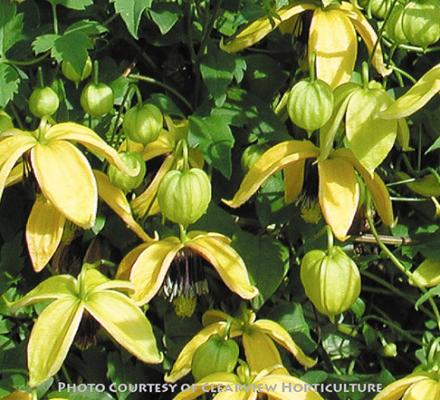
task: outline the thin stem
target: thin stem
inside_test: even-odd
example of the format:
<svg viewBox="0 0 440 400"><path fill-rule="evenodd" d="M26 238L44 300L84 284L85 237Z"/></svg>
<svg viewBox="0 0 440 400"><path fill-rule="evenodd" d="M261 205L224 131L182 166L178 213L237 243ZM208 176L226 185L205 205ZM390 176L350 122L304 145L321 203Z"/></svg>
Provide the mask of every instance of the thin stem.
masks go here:
<svg viewBox="0 0 440 400"><path fill-rule="evenodd" d="M57 34L59 33L58 22L57 12L56 8L56 4L51 2L51 5L53 17L53 29L55 34Z"/></svg>
<svg viewBox="0 0 440 400"><path fill-rule="evenodd" d="M44 87L44 82L43 71L41 66L39 66L37 72L37 81L38 87Z"/></svg>
<svg viewBox="0 0 440 400"><path fill-rule="evenodd" d="M326 226L327 242L327 250L329 255L330 255L333 249L334 243L334 239L332 231L329 225Z"/></svg>
<svg viewBox="0 0 440 400"><path fill-rule="evenodd" d="M32 66L39 63L43 60L50 55L50 51L47 51L40 56L34 59L30 60L10 60L12 59L5 60L6 63L11 64L17 66L24 66L22 67L28 66Z"/></svg>
<svg viewBox="0 0 440 400"><path fill-rule="evenodd" d="M93 64L93 83L94 85L98 85L99 81L99 61L97 60L95 60Z"/></svg>
<svg viewBox="0 0 440 400"><path fill-rule="evenodd" d="M181 224L179 224L180 239L183 244L186 240L186 231L185 227Z"/></svg>
<svg viewBox="0 0 440 400"><path fill-rule="evenodd" d="M193 109L191 105L186 98L173 88L168 85L153 78L145 76L138 74L129 74L128 77L129 78L133 80L141 81L156 85L165 89L172 93L184 103L191 112Z"/></svg>
<svg viewBox="0 0 440 400"><path fill-rule="evenodd" d="M314 52L313 51L310 57L310 72L309 70L310 78L311 82L314 82L316 79L316 65L315 67L316 61L316 53Z"/></svg>

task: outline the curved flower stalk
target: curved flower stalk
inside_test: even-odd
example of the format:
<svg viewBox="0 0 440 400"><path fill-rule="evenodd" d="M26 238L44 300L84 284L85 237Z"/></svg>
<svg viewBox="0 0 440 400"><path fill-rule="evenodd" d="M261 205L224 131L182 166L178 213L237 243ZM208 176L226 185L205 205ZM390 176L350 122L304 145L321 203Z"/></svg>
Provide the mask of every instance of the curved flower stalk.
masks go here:
<svg viewBox="0 0 440 400"><path fill-rule="evenodd" d="M195 231L186 234L184 238L178 238L173 236L151 243L144 243L129 252L121 262L116 275L117 279L130 279L134 287L133 299L140 305L148 303L158 292L162 286L174 259L182 252L187 251L204 259L215 268L223 281L229 289L245 299L251 299L258 295L258 289L251 284L245 264L241 257L230 245L231 239L221 234Z"/></svg>
<svg viewBox="0 0 440 400"><path fill-rule="evenodd" d="M26 227L26 240L33 267L36 272L41 271L48 263L54 254L62 239L66 220L65 215L58 210L53 204L42 195L37 195L36 199L31 211ZM93 169L93 174L96 181L99 196L126 224L137 236L145 242L149 242L153 240L134 219L128 202L122 190L112 185L106 174Z"/></svg>
<svg viewBox="0 0 440 400"><path fill-rule="evenodd" d="M242 31L229 43L220 45L226 52L237 52L258 42L273 30L305 11L313 11L313 15L309 33L308 52L316 55L316 69L317 77L327 83L333 88L350 80L357 57L357 40L356 31L361 36L367 47L370 54L374 51L372 62L377 71L383 76L389 75L392 71L385 68L381 46L377 44L378 38L374 30L360 11L349 2L344 1L324 7L313 2L296 2L277 11L277 18L262 17L253 22Z"/></svg>
<svg viewBox="0 0 440 400"><path fill-rule="evenodd" d="M165 174L173 168L179 161L182 154L182 143L187 140L188 132L188 120L182 120L175 122L169 117L165 115L165 120L168 130L162 130L157 140L147 145L142 149L138 149L143 155L144 160L147 161L160 156L167 155L164 161L150 184L145 191L133 200L131 204L135 214L140 217L157 214L160 210L156 197L158 188L161 181ZM188 149L188 160L190 167L203 168L203 157L197 149ZM130 144L130 148L134 144Z"/></svg>
<svg viewBox="0 0 440 400"><path fill-rule="evenodd" d="M249 199L258 189L268 177L281 170L284 172L285 194L285 203L291 203L298 197L303 189L305 161L310 158L318 158L319 190L318 197L321 210L325 220L339 240L345 240L354 218L359 204L360 192L355 170L359 173L371 193L376 209L382 220L387 225L393 225L394 221L392 206L388 191L384 183L376 172L372 176L360 163L349 149L340 149L332 150L327 159L320 160L320 150L309 141L290 140L277 144L265 152L249 170L232 200L222 200L230 207L237 208Z"/></svg>
<svg viewBox="0 0 440 400"><path fill-rule="evenodd" d="M391 105L381 113L381 117L385 119L393 119L406 117L412 115L426 105L431 98L440 93L440 64L437 64L422 76L405 94L400 97Z"/></svg>
<svg viewBox="0 0 440 400"><path fill-rule="evenodd" d="M131 285L128 281L110 280L89 264L85 264L77 279L69 275L60 275L49 278L41 283L21 299L9 305L13 311L25 306L48 300L52 301L40 314L32 330L27 350L29 374L29 386L36 387L59 371L73 342L75 335L78 330L81 320L86 312L96 319L112 338L132 354L145 363L158 363L162 362L162 356L158 351L155 338L150 323L142 311L127 295L119 292L131 290Z"/></svg>
<svg viewBox="0 0 440 400"><path fill-rule="evenodd" d="M198 347L207 341L212 335L224 333L229 326L229 338L241 337L245 352L247 362L253 372L259 372L270 367L280 374L287 374L286 370L282 365L281 357L275 345L274 341L282 346L288 351L303 365L308 368L316 365L316 360L307 357L301 349L292 339L289 333L280 325L273 321L265 319L256 320L256 314L249 310L244 310L241 317L235 318L221 311L215 310L209 310L203 316L203 322L204 328L185 345L174 364L172 370L164 379L168 382L175 382L188 374L191 370L192 359Z"/></svg>
<svg viewBox="0 0 440 400"><path fill-rule="evenodd" d="M79 124L69 122L54 125L49 127L42 124L36 131L30 132L14 129L7 130L0 135L0 199L7 183L14 183L20 174L20 163L14 170L14 167L22 156L29 158L33 172L44 197L50 201L56 209L68 219L80 227L87 229L93 226L95 222L98 199L98 193L96 181L89 163L83 154L72 142L84 145L88 150L104 158L115 165L120 169L130 175L138 172L129 170L119 157L118 153L104 142L95 132Z"/></svg>
<svg viewBox="0 0 440 400"><path fill-rule="evenodd" d="M199 381L194 385L174 397L174 400L190 400L200 398L205 394L211 392L215 393L213 400L233 399L242 400L255 400L260 392L270 400L323 400L323 398L307 384L298 378L285 374L279 374L271 368L265 369L258 373L252 372L246 364L242 363L237 369L236 374L230 373L215 373L207 376Z"/></svg>

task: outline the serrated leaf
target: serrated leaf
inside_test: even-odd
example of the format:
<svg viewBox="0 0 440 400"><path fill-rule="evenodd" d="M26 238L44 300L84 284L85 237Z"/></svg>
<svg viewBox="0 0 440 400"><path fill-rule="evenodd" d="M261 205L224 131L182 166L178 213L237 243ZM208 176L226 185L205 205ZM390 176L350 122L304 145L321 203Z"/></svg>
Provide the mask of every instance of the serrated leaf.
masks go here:
<svg viewBox="0 0 440 400"><path fill-rule="evenodd" d="M208 117L194 116L189 117L189 134L188 138L191 146L197 146L200 151L204 154L204 158L215 168L221 172L226 178L230 178L232 169L231 160L231 150L234 144L234 138L226 118L219 116L210 116Z"/></svg>
<svg viewBox="0 0 440 400"><path fill-rule="evenodd" d="M0 64L0 107L4 108L13 97L18 90L20 80L20 76L15 68L7 64Z"/></svg>
<svg viewBox="0 0 440 400"><path fill-rule="evenodd" d="M23 19L23 14L16 14L16 7L15 3L9 0L0 0L0 11L1 9L0 18L0 56L5 57L7 51L14 46L15 43L22 39Z"/></svg>
<svg viewBox="0 0 440 400"><path fill-rule="evenodd" d="M91 40L87 35L81 32L75 31L63 35L56 39L51 53L54 58L59 62L64 61L70 62L76 71L81 72L83 69L87 59L89 49L93 47Z"/></svg>
<svg viewBox="0 0 440 400"><path fill-rule="evenodd" d="M113 0L116 12L120 14L121 17L125 23L131 35L136 39L138 39L138 30L142 14L146 9L151 7L152 0Z"/></svg>
<svg viewBox="0 0 440 400"><path fill-rule="evenodd" d="M83 10L87 7L93 4L93 0L49 0L49 2L55 5L61 5L67 8L77 10Z"/></svg>
<svg viewBox="0 0 440 400"><path fill-rule="evenodd" d="M167 34L174 26L181 17L183 15L182 10L177 4L161 3L156 2L153 7L149 12L151 18L158 27L162 35Z"/></svg>
<svg viewBox="0 0 440 400"><path fill-rule="evenodd" d="M33 50L35 54L39 54L45 52L49 50L54 46L55 42L60 36L61 35L53 34L48 34L39 36L33 41L32 46Z"/></svg>

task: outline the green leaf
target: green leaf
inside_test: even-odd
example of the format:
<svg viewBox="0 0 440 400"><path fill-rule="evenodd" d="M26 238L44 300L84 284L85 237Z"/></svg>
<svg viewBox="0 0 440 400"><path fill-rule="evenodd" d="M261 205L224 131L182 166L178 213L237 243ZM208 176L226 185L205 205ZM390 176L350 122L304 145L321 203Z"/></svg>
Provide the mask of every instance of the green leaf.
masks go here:
<svg viewBox="0 0 440 400"><path fill-rule="evenodd" d="M430 152L435 150L440 149L440 137L438 137L430 147L426 150L425 154L429 153Z"/></svg>
<svg viewBox="0 0 440 400"><path fill-rule="evenodd" d="M13 98L15 93L17 93L20 80L20 76L15 68L7 64L0 64L0 107L4 108L8 103Z"/></svg>
<svg viewBox="0 0 440 400"><path fill-rule="evenodd" d="M158 27L162 35L166 34L173 28L176 23L183 15L182 10L183 9L176 4L162 3L153 3L153 8L149 12L151 18Z"/></svg>
<svg viewBox="0 0 440 400"><path fill-rule="evenodd" d="M56 39L52 48L52 55L58 62L65 61L70 62L75 70L80 73L83 69L87 59L89 49L93 47L92 43L89 37L82 32L74 31L63 35Z"/></svg>
<svg viewBox="0 0 440 400"><path fill-rule="evenodd" d="M0 11L1 9L0 18L0 56L5 57L8 50L12 48L15 44L23 38L22 32L23 26L23 14L16 14L16 7L15 3L9 0L0 0Z"/></svg>
<svg viewBox="0 0 440 400"><path fill-rule="evenodd" d="M418 308L430 298L432 298L435 296L440 296L440 285L437 286L432 288L422 295L417 301L415 305L415 307L418 311Z"/></svg>
<svg viewBox="0 0 440 400"><path fill-rule="evenodd" d="M197 146L204 155L206 160L215 168L221 172L226 178L230 178L232 169L231 162L231 150L234 144L234 138L228 123L227 119L220 116L210 116L208 117L194 116L189 117L189 134L188 138L189 142L192 147Z"/></svg>
<svg viewBox="0 0 440 400"><path fill-rule="evenodd" d="M92 20L84 19L86 20L81 20L76 22L71 25L65 30L64 34L75 32L82 32L88 36L92 36L99 35L108 31L107 27L96 21Z"/></svg>
<svg viewBox="0 0 440 400"><path fill-rule="evenodd" d="M45 34L47 35L42 35L37 37L33 42L32 45L33 51L37 54L39 54L49 50L53 47L57 39L60 38L60 35L54 34Z"/></svg>
<svg viewBox="0 0 440 400"><path fill-rule="evenodd" d="M67 8L77 10L83 10L87 7L93 4L93 0L47 0L51 3L55 5L62 5Z"/></svg>
<svg viewBox="0 0 440 400"><path fill-rule="evenodd" d="M119 13L121 17L124 21L131 35L136 39L138 39L138 30L142 14L146 8L150 8L153 0L112 0L114 3L116 13Z"/></svg>

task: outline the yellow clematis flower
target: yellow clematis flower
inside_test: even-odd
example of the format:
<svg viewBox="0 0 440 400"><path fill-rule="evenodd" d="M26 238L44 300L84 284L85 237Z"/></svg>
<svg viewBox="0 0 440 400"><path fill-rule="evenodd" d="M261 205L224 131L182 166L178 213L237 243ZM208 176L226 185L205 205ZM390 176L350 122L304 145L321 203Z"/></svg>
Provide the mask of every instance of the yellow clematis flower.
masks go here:
<svg viewBox="0 0 440 400"><path fill-rule="evenodd" d="M221 311L215 310L206 311L202 318L204 328L185 345L174 364L170 373L165 376L165 382L175 382L188 374L191 370L192 359L197 348L207 341L212 335L223 334L229 326L229 338L241 337L245 352L247 362L253 372L259 372L267 368L275 368L278 374L287 374L286 370L282 365L281 357L273 341L275 341L287 350L303 365L308 368L316 365L316 360L307 357L301 349L293 340L288 332L280 325L273 321L265 319L256 320L256 314L249 310L245 310L240 318L235 318Z"/></svg>
<svg viewBox="0 0 440 400"><path fill-rule="evenodd" d="M262 17L253 22L237 35L231 42L221 45L222 49L228 52L237 52L258 42L273 30L305 11L313 11L313 15L309 33L308 49L309 55L315 54L316 60L316 73L318 78L324 81L334 88L341 84L349 81L354 68L357 56L357 40L356 31L362 37L371 55L374 49L372 57L372 63L378 72L383 76L389 75L392 71L385 67L380 44L376 46L378 38L374 30L363 15L354 5L349 2L332 3L326 8L313 2L296 2L277 11L277 18ZM311 63L313 57L309 57Z"/></svg>
<svg viewBox="0 0 440 400"><path fill-rule="evenodd" d="M440 65L439 63L427 72L403 95L385 110L380 114L381 118L388 119L394 119L406 117L415 113L428 103L429 100L437 94L440 94Z"/></svg>
<svg viewBox="0 0 440 400"><path fill-rule="evenodd" d="M320 160L320 150L309 141L289 140L278 144L269 149L255 162L246 175L233 199L229 201L223 200L229 207L236 208L245 202L253 195L269 176L281 170L284 172L285 194L285 203L292 203L299 195L303 189L305 161L309 158L318 158L319 189L318 198L322 213L327 224L331 227L334 234L339 240L345 240L358 208L359 200L359 186L356 176L356 171L360 174L371 193L376 209L382 220L387 225L392 225L394 221L392 206L387 188L377 173L370 174L354 156L350 150L344 148L332 150L326 159Z"/></svg>
<svg viewBox="0 0 440 400"><path fill-rule="evenodd" d="M176 395L173 400L190 400L200 398L207 393L214 393L213 400L223 400L227 399L242 400L255 400L259 393L267 396L268 400L323 400L323 398L307 384L298 378L285 374L274 373L273 369L265 369L258 373L251 372L246 364L243 364L237 368L237 373L214 373L202 379L194 385Z"/></svg>
<svg viewBox="0 0 440 400"><path fill-rule="evenodd" d="M36 199L27 222L26 229L26 240L33 267L36 272L40 272L48 263L57 249L62 239L66 220L65 215L58 210L53 204L42 195L37 195ZM108 177L100 171L93 170L93 174L96 181L99 196L126 224L137 236L145 242L154 241L134 219L127 199L122 190L112 185Z"/></svg>
<svg viewBox="0 0 440 400"><path fill-rule="evenodd" d="M438 373L428 372L416 372L392 383L386 387L379 393L375 396L373 400L397 400L401 399L410 400L420 400L424 399L428 400L436 400L440 399L440 378Z"/></svg>
<svg viewBox="0 0 440 400"><path fill-rule="evenodd" d="M30 393L25 392L21 391L15 391L2 398L2 400L32 400L32 394Z"/></svg>
<svg viewBox="0 0 440 400"><path fill-rule="evenodd" d="M86 312L97 320L112 338L132 354L145 363L160 363L163 359L157 348L156 341L150 323L140 308L126 295L119 292L132 289L130 282L117 280L110 280L89 264L85 264L77 279L69 275L60 275L49 278L41 283L21 299L9 305L13 310L39 302L49 300L53 300L41 313L35 323L30 336L27 352L29 375L29 386L36 387L58 372L63 364L80 324L82 318Z"/></svg>
<svg viewBox="0 0 440 400"><path fill-rule="evenodd" d="M45 198L49 200L58 211L75 224L86 229L92 227L95 222L98 198L97 183L87 159L71 142L82 144L92 152L106 159L128 174L133 174L137 172L128 170L125 164L121 161L117 152L109 146L93 131L79 124L69 122L54 125L49 127L42 124L36 131L30 132L14 129L7 130L0 135L0 199L6 185L15 182L19 175L21 167L14 167L22 156L29 160L34 175Z"/></svg>

